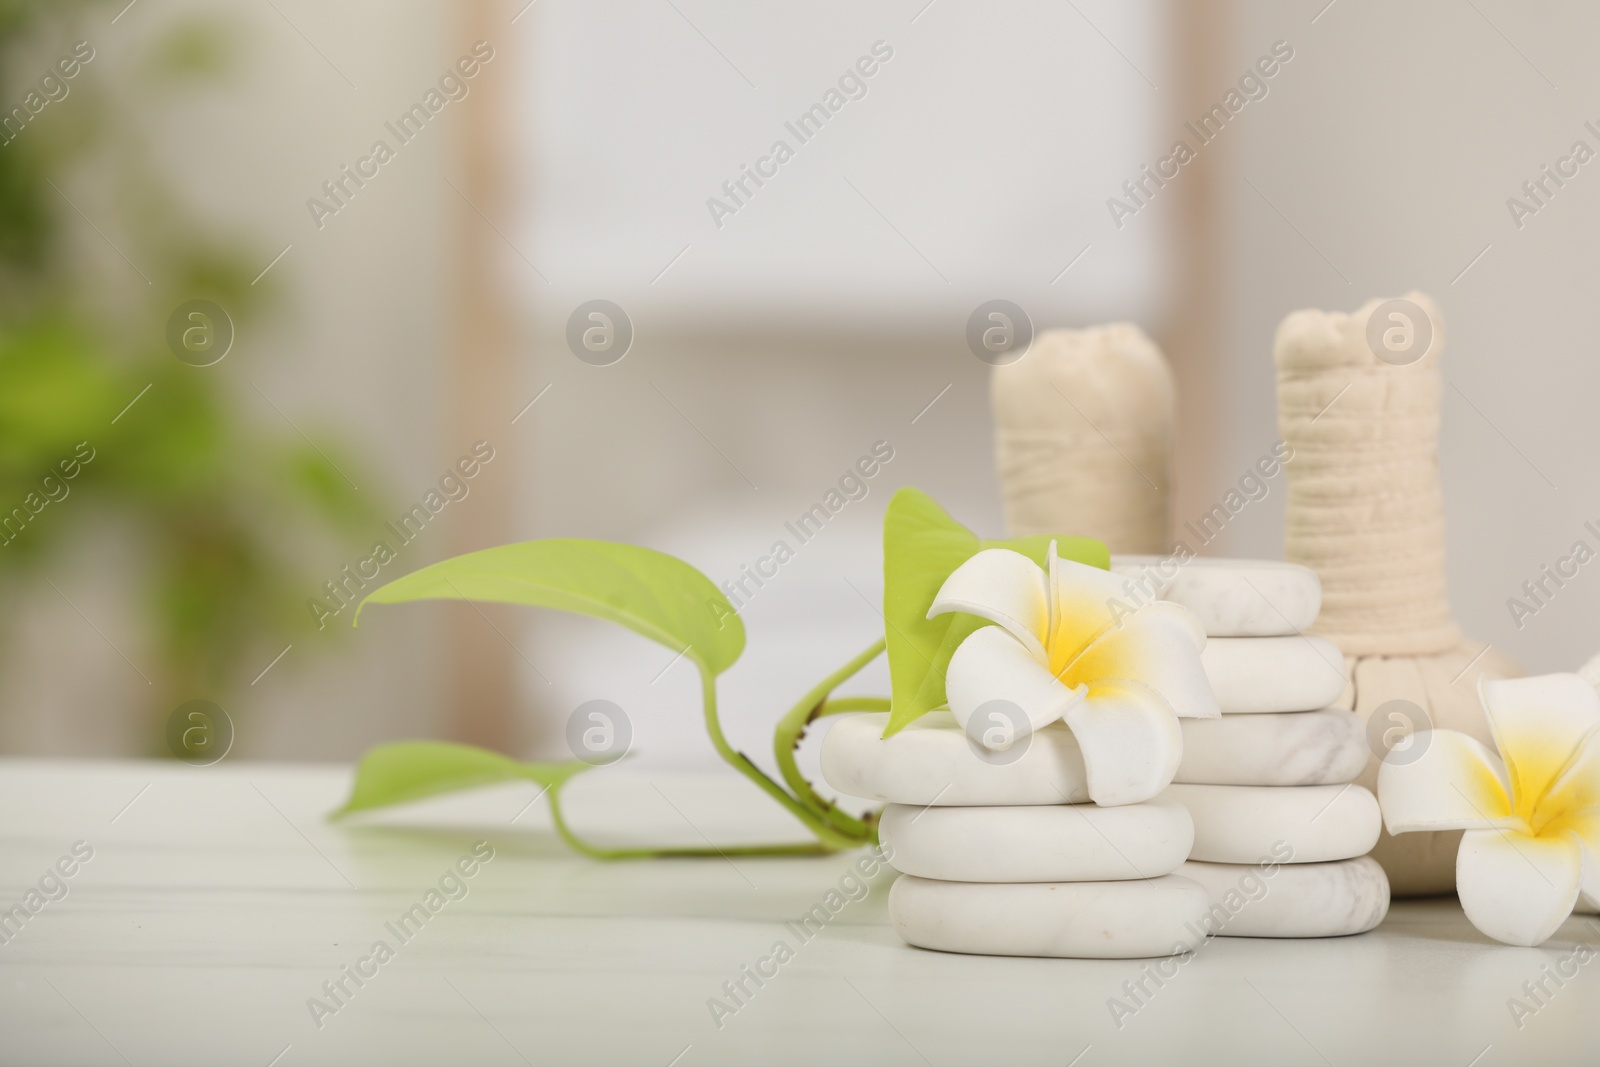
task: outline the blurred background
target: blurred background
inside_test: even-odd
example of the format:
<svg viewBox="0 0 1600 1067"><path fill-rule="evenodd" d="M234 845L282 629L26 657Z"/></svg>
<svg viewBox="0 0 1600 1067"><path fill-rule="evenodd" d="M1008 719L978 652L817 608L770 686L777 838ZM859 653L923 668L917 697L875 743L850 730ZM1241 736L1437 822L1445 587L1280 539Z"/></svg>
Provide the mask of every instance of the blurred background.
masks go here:
<svg viewBox="0 0 1600 1067"><path fill-rule="evenodd" d="M590 620L460 603L375 608L354 631L335 590L382 539L397 549L368 587L451 554L514 540L563 535L633 541L682 556L718 581L735 578L880 441L894 456L843 511L743 606L749 651L723 682L724 719L734 746L764 752L772 722L800 693L881 633L878 521L894 487L916 484L985 536L1004 534L985 366L966 346L966 319L985 300L1015 301L1039 329L1132 320L1162 345L1179 381L1173 520L1199 518L1277 441L1271 344L1276 322L1297 307L1353 310L1368 298L1421 289L1439 300L1449 331L1441 450L1453 602L1464 627L1537 671L1572 669L1600 647L1600 570L1586 570L1519 628L1506 603L1600 519L1598 361L1591 322L1600 182L1579 169L1532 215L1514 217L1506 202L1581 139L1600 146L1592 5L1488 0L1149 3L937 0L789 5L676 0L415 2L0 3L0 512L24 511L0 538L0 752L48 755L163 755L166 717L187 699L214 700L237 725L232 757L344 761L383 739L445 736L531 755L563 756L565 718L583 700L615 700L633 719L634 747L652 762L710 764L692 668L657 646ZM1293 53L1250 103L1144 207L1119 218L1107 207L1263 56ZM625 358L597 367L568 347L568 318L592 299L623 308L633 333ZM1282 480L1206 549L1216 555L1278 556L1283 534ZM790 131L846 74L867 68L822 128ZM445 502L413 538L389 530L431 494ZM472 478L445 478L470 454L481 460Z"/></svg>

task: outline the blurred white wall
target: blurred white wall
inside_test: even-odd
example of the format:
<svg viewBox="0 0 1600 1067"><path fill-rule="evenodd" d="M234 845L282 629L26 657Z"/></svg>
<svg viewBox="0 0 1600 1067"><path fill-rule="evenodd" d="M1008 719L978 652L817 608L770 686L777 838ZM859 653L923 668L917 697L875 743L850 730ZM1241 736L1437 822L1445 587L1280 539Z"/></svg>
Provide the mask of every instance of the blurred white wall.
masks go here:
<svg viewBox="0 0 1600 1067"><path fill-rule="evenodd" d="M809 687L881 635L881 513L895 487L916 484L985 536L1004 536L988 406L988 369L965 345L966 319L980 302L1003 297L1025 308L1038 329L1161 314L1167 243L1159 214L1138 231L1107 232L1104 198L1120 187L1128 160L1154 158L1162 97L1147 76L1166 61L1158 4L1016 2L1000 7L918 1L891 5L537 4L524 19L530 53L520 134L527 224L518 240L538 269L519 269L533 324L536 387L551 389L528 414L532 461L524 488L528 533L636 541L683 557L720 582L785 539L797 553L743 608L748 650L720 687L732 743L767 765L772 721ZM630 714L636 750L650 763L715 761L700 722L698 681L690 664L617 628L546 613L529 618L528 714L558 725L584 700L609 698ZM615 301L632 318L633 349L613 366L587 366L569 351L563 334L572 309L594 297ZM880 440L895 457L813 541L802 547L785 529ZM865 56L874 71L803 144L791 126ZM758 187L748 180L731 217L706 205L782 139L795 153ZM855 691L887 692L881 662ZM545 730L547 754L566 757L563 734Z"/></svg>
<svg viewBox="0 0 1600 1067"><path fill-rule="evenodd" d="M797 326L814 332L959 334L975 305L998 295L1019 303L1043 326L1155 313L1163 263L1158 229L1106 233L1104 200L1128 177L1127 160L1148 158L1157 144L1160 92L1147 74L1164 66L1161 4L1084 0L1072 6L1035 0L997 5L917 0L867 6L836 0L799 6L686 0L676 4L607 1L538 4L520 21L532 61L522 68L528 110L515 133L525 159L526 237L545 280L527 275L525 288L542 317L562 321L580 301L599 296L618 302L650 333L755 326L762 335ZM761 183L725 192L780 141L794 154ZM799 124L799 117L821 102L835 110L818 131ZM713 197L734 208L731 216L707 207ZM1071 272L1061 270L1092 245Z"/></svg>

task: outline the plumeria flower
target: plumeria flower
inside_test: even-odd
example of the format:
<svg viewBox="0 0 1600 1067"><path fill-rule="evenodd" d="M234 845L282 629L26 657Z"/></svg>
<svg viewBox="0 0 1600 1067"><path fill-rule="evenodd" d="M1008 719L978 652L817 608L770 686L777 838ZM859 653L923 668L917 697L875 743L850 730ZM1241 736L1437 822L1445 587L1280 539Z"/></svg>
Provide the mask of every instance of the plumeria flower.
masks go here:
<svg viewBox="0 0 1600 1067"><path fill-rule="evenodd" d="M1479 690L1499 756L1467 734L1442 729L1420 732L1405 756L1392 751L1378 771L1379 801L1389 832L1465 829L1456 864L1457 891L1468 919L1485 935L1510 944L1532 947L1546 941L1572 912L1580 893L1600 900L1600 694L1577 674L1555 674L1538 677L1482 682Z"/></svg>
<svg viewBox="0 0 1600 1067"><path fill-rule="evenodd" d="M1056 543L1050 542L1047 573L1021 553L999 548L980 551L957 568L944 582L927 615L964 612L992 622L970 634L954 652L946 674L946 692L951 712L964 729L979 706L1001 699L1021 709L1033 730L1064 719L1082 749L1090 798L1102 806L1137 803L1153 797L1170 783L1181 759L1182 739L1177 717L1216 717L1220 712L1199 659L1206 638L1197 618L1178 604L1157 600L1132 610L1122 602L1123 580L1095 567L1058 558Z"/></svg>

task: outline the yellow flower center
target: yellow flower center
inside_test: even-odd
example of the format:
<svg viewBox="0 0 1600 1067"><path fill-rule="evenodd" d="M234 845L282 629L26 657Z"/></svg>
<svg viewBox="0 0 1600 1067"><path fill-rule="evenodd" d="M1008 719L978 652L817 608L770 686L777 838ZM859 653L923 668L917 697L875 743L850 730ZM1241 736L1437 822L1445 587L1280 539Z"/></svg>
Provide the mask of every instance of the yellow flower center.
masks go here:
<svg viewBox="0 0 1600 1067"><path fill-rule="evenodd" d="M1510 813L1523 821L1531 835L1538 837L1559 836L1593 817L1590 812L1600 807L1600 783L1595 776L1569 773L1587 746L1582 744L1570 749L1562 746L1521 743L1506 759L1511 786Z"/></svg>

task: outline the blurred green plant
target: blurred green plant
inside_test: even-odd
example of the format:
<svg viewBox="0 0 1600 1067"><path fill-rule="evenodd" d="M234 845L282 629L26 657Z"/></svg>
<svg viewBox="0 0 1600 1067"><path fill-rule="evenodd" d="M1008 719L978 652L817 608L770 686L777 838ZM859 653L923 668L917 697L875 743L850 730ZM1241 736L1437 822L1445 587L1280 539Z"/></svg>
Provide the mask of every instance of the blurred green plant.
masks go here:
<svg viewBox="0 0 1600 1067"><path fill-rule="evenodd" d="M117 41L117 86L106 71L110 14L102 3L0 0L0 119L9 114L75 41L88 40L98 56L0 149L0 520L41 490L41 481L84 440L95 450L61 501L44 506L22 530L0 537L0 579L12 586L40 571L77 530L106 526L135 540L147 569L140 575L156 662L148 710L154 717L199 694L224 701L270 653L306 631L303 595L316 579L295 567L292 555L317 535L359 533L379 515L338 471L357 469L332 443L242 416L241 378L179 361L166 347L166 319L181 302L202 297L226 309L238 330L259 319L272 294L268 284L250 284L273 253L190 216L148 157L148 111L178 103L196 85L226 75L233 54L225 26L207 18L182 22L152 41L124 32ZM94 222L78 208L92 203Z"/></svg>

